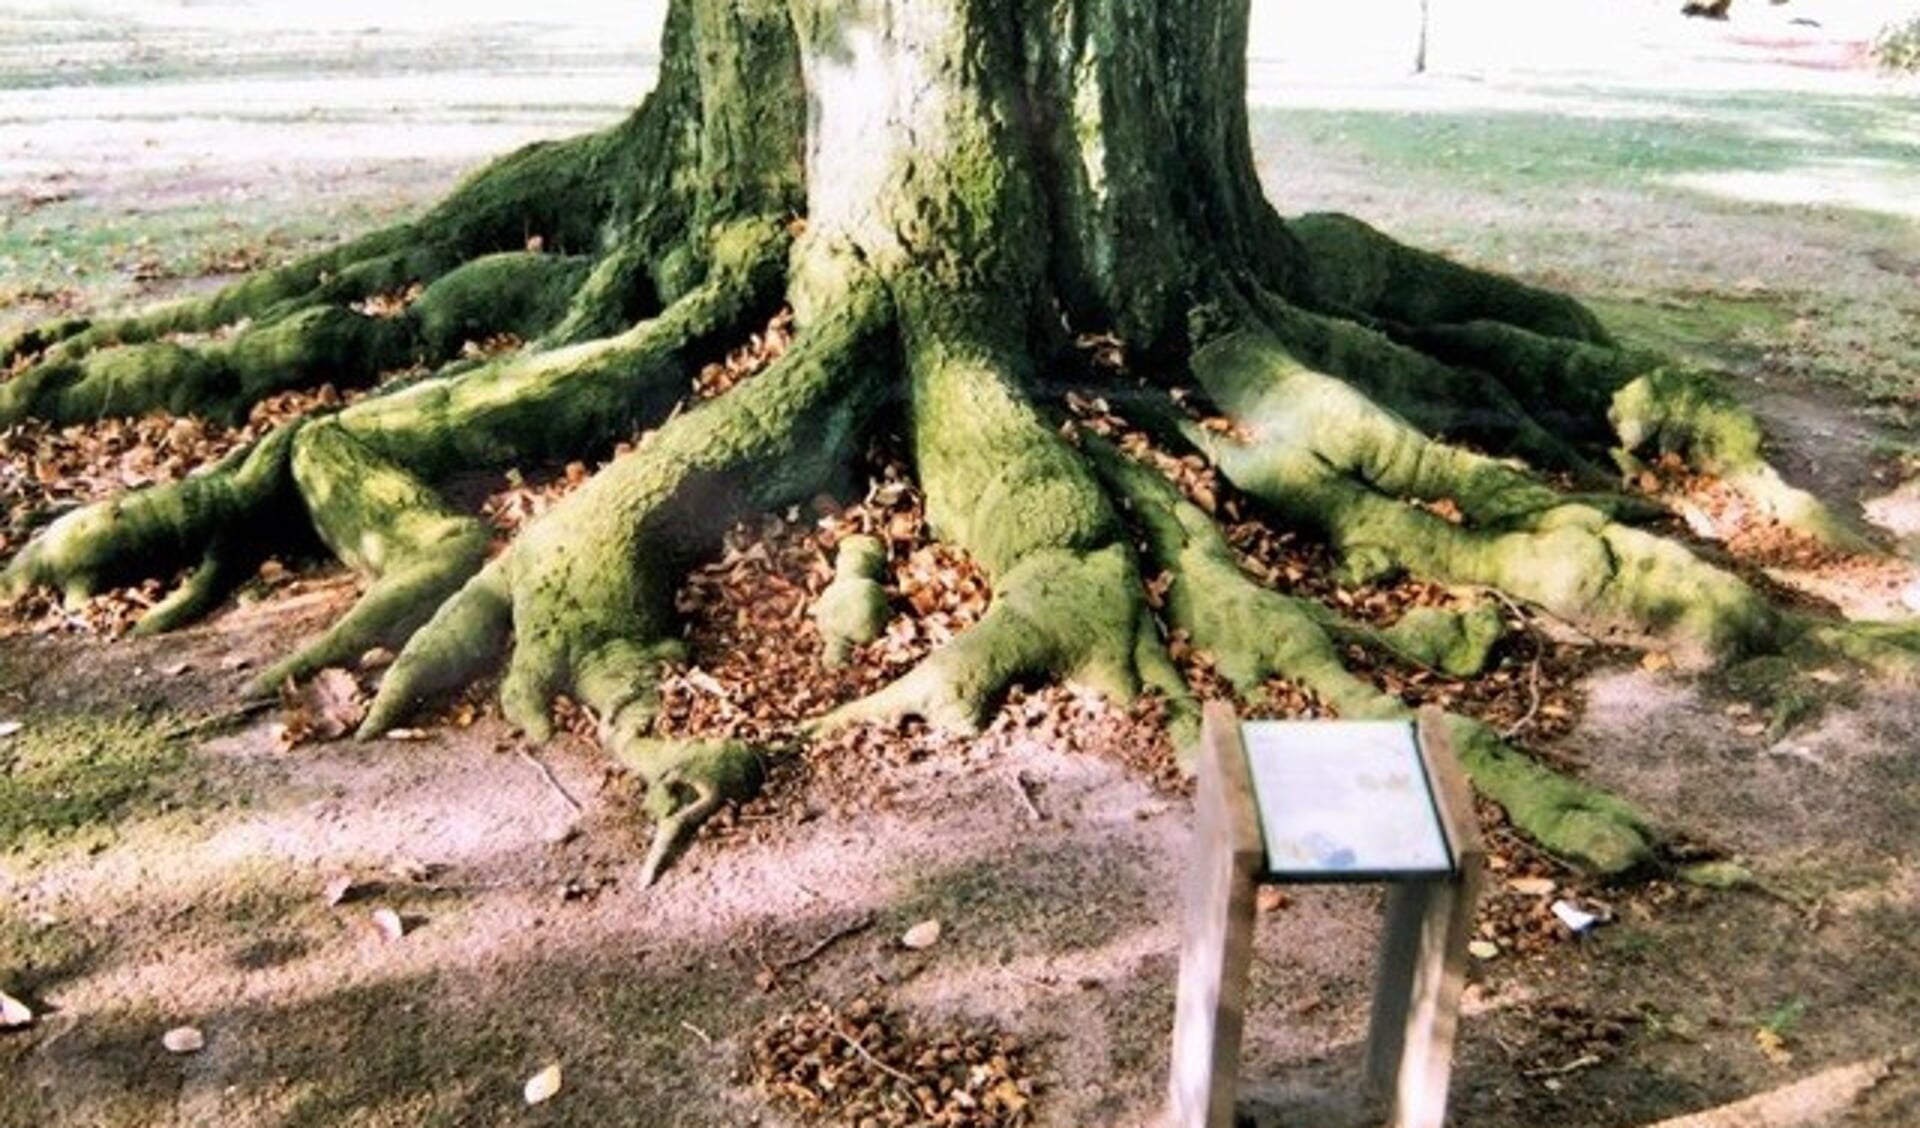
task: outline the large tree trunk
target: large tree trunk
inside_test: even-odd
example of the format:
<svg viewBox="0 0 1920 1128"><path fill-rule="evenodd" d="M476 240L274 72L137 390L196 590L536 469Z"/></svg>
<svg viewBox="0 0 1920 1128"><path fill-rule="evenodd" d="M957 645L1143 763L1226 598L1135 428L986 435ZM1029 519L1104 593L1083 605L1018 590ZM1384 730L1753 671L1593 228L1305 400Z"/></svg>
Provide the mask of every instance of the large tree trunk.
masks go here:
<svg viewBox="0 0 1920 1128"><path fill-rule="evenodd" d="M657 866L697 821L757 778L753 749L653 737L657 671L679 654L673 587L735 517L809 497L854 461L875 418L903 418L935 531L970 552L993 579L993 606L978 625L889 688L820 719L821 727L913 713L950 726L977 725L1009 682L1034 675L1076 679L1122 699L1155 688L1190 718L1188 692L1162 646L1163 630L1185 631L1241 689L1285 674L1352 716L1404 709L1343 669L1339 645L1359 639L1417 663L1471 666L1479 628L1455 615L1373 632L1250 580L1206 515L1160 477L1091 433L1062 436L1061 384L1076 338L1122 341L1134 376L1114 401L1161 442L1189 444L1274 514L1326 537L1357 576L1400 570L1501 591L1596 631L1634 632L1706 658L1818 641L1910 669L1910 636L1846 632L1785 617L1733 576L1615 518L1632 507L1616 496L1565 497L1529 472L1448 439L1603 486L1602 451L1678 453L1742 486L1784 519L1835 543L1852 532L1766 468L1752 419L1702 377L1621 351L1578 303L1404 248L1349 218L1279 219L1257 185L1245 107L1247 0L676 0L668 12L658 87L628 120L604 133L518 152L475 176L428 215L196 302L100 325L45 325L4 346L0 418L82 419L125 410L233 412L288 383L425 362L436 376L393 386L337 414L298 421L211 472L64 518L8 565L7 586L55 585L72 595L197 559L200 568L146 625L160 630L208 610L278 522L296 513L370 583L354 612L264 676L267 686L380 645L403 646L366 724L375 733L511 652L501 698L512 720L541 737L559 693L592 707L607 745L653 784ZM1609 870L1645 861L1651 838L1630 809L1514 754L1484 727L1458 722L1477 784L1553 850ZM651 425L659 430L490 559L484 528L436 492L457 471L590 457ZM690 373L786 301L795 309L799 340L771 369L715 400L676 414ZM821 608L829 654L872 630L874 585L851 566ZM479 364L458 358L462 340L503 330L534 342L516 354ZM419 282L425 289L398 317L365 316L363 299ZM1143 563L1173 583L1158 617L1141 596ZM214 342L176 338L228 326Z"/></svg>

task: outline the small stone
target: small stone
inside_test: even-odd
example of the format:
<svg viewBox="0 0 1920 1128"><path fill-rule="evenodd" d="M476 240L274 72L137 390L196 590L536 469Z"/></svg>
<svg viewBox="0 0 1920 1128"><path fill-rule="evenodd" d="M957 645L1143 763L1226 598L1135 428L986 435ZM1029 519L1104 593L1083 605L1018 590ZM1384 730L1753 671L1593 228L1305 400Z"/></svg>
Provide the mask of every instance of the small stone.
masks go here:
<svg viewBox="0 0 1920 1128"><path fill-rule="evenodd" d="M1551 906L1551 911L1569 930L1577 935L1585 933L1601 922L1602 918L1598 915L1587 911L1566 900L1556 900Z"/></svg>
<svg viewBox="0 0 1920 1128"><path fill-rule="evenodd" d="M530 1077L524 1085L523 1094L526 1105L536 1105L544 1102L558 1094L562 1086L562 1070L558 1062L547 1066Z"/></svg>
<svg viewBox="0 0 1920 1128"><path fill-rule="evenodd" d="M1468 944L1469 954L1482 961L1496 959L1500 954L1500 948L1496 943L1486 940L1474 940Z"/></svg>
<svg viewBox="0 0 1920 1128"><path fill-rule="evenodd" d="M0 1029L16 1029L31 1025L35 1018L33 1010L25 1003L4 992L0 992Z"/></svg>
<svg viewBox="0 0 1920 1128"><path fill-rule="evenodd" d="M405 923L396 911L390 908L382 908L372 911L371 921L376 931L387 941L397 941L405 935Z"/></svg>
<svg viewBox="0 0 1920 1128"><path fill-rule="evenodd" d="M164 1032L161 1042L164 1048L170 1053L178 1055L194 1054L204 1049L206 1042L205 1037L201 1030L193 1026L179 1026Z"/></svg>
<svg viewBox="0 0 1920 1128"><path fill-rule="evenodd" d="M924 950L930 948L939 941L942 930L939 920L928 919L913 926L902 935L900 942L902 946L910 950Z"/></svg>

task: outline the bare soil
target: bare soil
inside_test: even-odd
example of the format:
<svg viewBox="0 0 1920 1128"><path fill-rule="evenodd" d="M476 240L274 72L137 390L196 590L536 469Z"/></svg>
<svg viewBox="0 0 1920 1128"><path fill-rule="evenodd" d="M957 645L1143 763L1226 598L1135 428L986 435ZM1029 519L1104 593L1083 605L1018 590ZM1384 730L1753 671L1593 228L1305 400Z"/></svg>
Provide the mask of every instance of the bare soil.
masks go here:
<svg viewBox="0 0 1920 1128"><path fill-rule="evenodd" d="M0 987L39 1012L32 1027L0 1032L0 1124L484 1124L789 1125L822 1121L756 1071L753 1046L782 1019L875 998L933 1034L988 1030L1019 1040L1037 1125L1150 1124L1165 1077L1189 803L1143 767L1141 748L1088 747L1057 719L1128 733L1093 705L1063 698L1016 713L983 741L856 740L781 776L771 798L733 815L651 890L634 882L647 843L633 788L583 739L530 748L486 709L455 707L416 739L285 744L281 711L239 711L245 677L351 603L352 580L295 565L204 625L160 640L111 639L85 629L0 636L0 719L24 726L0 741L0 771L17 775L46 732L70 732L74 758L142 732L174 751L112 760L118 791L72 773L0 845ZM1455 1123L1489 1127L1650 1125L1912 1047L1920 1004L1920 694L1824 672L1752 664L1688 679L1654 661L1609 654L1570 691L1570 714L1533 750L1635 800L1679 839L1678 855L1732 859L1757 875L1749 889L1710 891L1661 874L1607 889L1549 863L1492 824L1497 869L1483 923L1497 953L1474 964L1455 1084ZM541 74L607 75L621 63L545 26L478 22L467 40L432 41L451 74L475 42L517 36L550 51L499 88L380 120L391 80L353 71L292 103L336 107L345 126L304 111L217 127L192 81L127 78L94 136L65 129L100 84L0 92L0 240L49 219L70 232L125 210L320 195L309 215L378 217L435 197L459 168L513 141L617 114L613 95L527 110ZM1369 1123L1354 1092L1367 1013L1380 898L1369 888L1306 888L1263 899L1243 1073L1246 1112L1255 1125ZM1907 254L1912 226L1805 225L1805 213L1605 186L1580 240L1550 240L1513 267L1585 292L1691 300L1700 284L1768 272L1865 302L1894 302L1850 272L1877 251ZM1915 536L1912 437L1884 407L1728 342L1722 360L1773 428L1790 477ZM1385 177L1338 143L1261 155L1291 206L1338 202L1404 233L1557 230L1553 198L1504 184L1467 185L1444 199ZM1920 1124L1920 1076L1896 1061L1869 1084L1839 1085L1786 1124ZM101 6L31 26L118 76L127 58L98 44L188 17L160 5ZM1852 613L1906 613L1911 567L1862 573L1818 563L1771 571ZM7 319L213 284L199 272L142 280L110 265L60 298L15 296ZM288 60L246 77L255 107L316 57L336 58L352 22L271 40ZM324 223L271 242L264 218L221 236L277 258L327 236ZM1545 913L1559 895L1610 915L1610 924L1576 938ZM155 58L202 62L218 37L175 30ZM530 1108L522 1085L551 1063L562 1067L560 1092ZM1739 75L1780 73L1783 89L1813 81L1787 61L1746 60ZM205 1034L199 1053L169 1054L162 1034L188 1024ZM1498 266L1505 246L1458 239L1451 251ZM942 926L931 947L908 949L901 937L928 919ZM462 103L521 106L501 118Z"/></svg>

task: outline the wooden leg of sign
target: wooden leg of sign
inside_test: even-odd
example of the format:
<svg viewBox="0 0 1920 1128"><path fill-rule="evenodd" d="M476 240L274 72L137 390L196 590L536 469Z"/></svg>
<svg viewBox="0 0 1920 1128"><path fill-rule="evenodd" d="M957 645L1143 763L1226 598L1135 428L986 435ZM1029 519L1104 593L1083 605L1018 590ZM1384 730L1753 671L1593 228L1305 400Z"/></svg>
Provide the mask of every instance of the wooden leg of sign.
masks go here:
<svg viewBox="0 0 1920 1128"><path fill-rule="evenodd" d="M1426 711L1420 719L1422 753L1457 869L1453 880L1399 884L1388 889L1383 944L1368 1045L1367 1071L1370 1084L1392 1102L1389 1128L1439 1128L1444 1123L1460 997L1466 979L1469 943L1485 854L1474 818L1471 795L1438 715Z"/></svg>
<svg viewBox="0 0 1920 1128"><path fill-rule="evenodd" d="M1400 884L1389 889L1384 940L1369 1038L1367 1072L1373 1087L1391 1100L1390 1128L1440 1128L1445 1118L1459 998L1466 979L1467 946L1474 902L1467 882L1445 881Z"/></svg>
<svg viewBox="0 0 1920 1128"><path fill-rule="evenodd" d="M1202 760L1197 788L1195 850L1188 877L1167 1117L1168 1128L1233 1128L1245 996L1255 922L1255 879L1264 855L1244 749L1240 743L1238 723L1229 710L1209 708L1206 716Z"/></svg>

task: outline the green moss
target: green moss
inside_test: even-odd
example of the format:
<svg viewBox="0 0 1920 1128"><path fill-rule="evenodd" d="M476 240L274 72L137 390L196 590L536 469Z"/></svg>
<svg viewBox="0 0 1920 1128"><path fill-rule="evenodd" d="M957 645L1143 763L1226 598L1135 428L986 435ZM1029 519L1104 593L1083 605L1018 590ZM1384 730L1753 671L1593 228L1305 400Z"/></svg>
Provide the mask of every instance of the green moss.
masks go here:
<svg viewBox="0 0 1920 1128"><path fill-rule="evenodd" d="M592 261L584 257L518 252L505 252L479 257L450 272L428 286L408 312L415 319L423 345L430 355L440 357L456 356L463 344L506 332L527 340L539 337L561 319L586 276Z"/></svg>
<svg viewBox="0 0 1920 1128"><path fill-rule="evenodd" d="M188 760L182 748L166 739L161 721L141 718L55 717L28 715L21 731L0 741L0 850L15 851L38 843L55 842L89 831L108 829L163 802L183 774Z"/></svg>
<svg viewBox="0 0 1920 1128"><path fill-rule="evenodd" d="M1609 416L1624 447L1631 452L1673 453L1689 455L1700 467L1716 472L1743 469L1761 460L1763 436L1757 420L1710 377L1690 370L1666 367L1653 369L1619 390L1613 399Z"/></svg>
<svg viewBox="0 0 1920 1128"><path fill-rule="evenodd" d="M876 640L885 628L889 615L887 596L880 582L885 573L886 551L883 544L873 537L857 535L844 538L838 545L834 577L813 606L813 615L823 639L825 663L830 667L844 665L854 647Z"/></svg>
<svg viewBox="0 0 1920 1128"><path fill-rule="evenodd" d="M1449 716L1446 723L1461 761L1476 789L1501 805L1513 823L1548 851L1592 872L1621 875L1649 864L1655 856L1653 832L1641 814L1624 800L1557 773L1507 747L1493 730L1471 719Z"/></svg>
<svg viewBox="0 0 1920 1128"><path fill-rule="evenodd" d="M1682 454L1692 466L1720 477L1760 504L1778 521L1836 547L1860 552L1872 548L1863 536L1811 495L1786 483L1766 460L1763 452L1764 436L1758 420L1711 376L1691 370L1660 366L1618 389L1608 413L1626 455Z"/></svg>
<svg viewBox="0 0 1920 1128"><path fill-rule="evenodd" d="M484 565L492 534L483 522L454 510L416 478L379 456L335 419L322 419L304 428L295 443L291 470L319 536L336 557L373 581L351 610L318 638L264 671L255 682L256 691L271 692L287 679L301 677L326 666L351 661L373 647L399 647Z"/></svg>
<svg viewBox="0 0 1920 1128"><path fill-rule="evenodd" d="M375 320L330 305L300 309L282 318L240 330L227 342L190 345L164 341L101 348L75 360L53 358L0 387L0 423L31 417L57 423L86 422L111 416L138 416L154 410L238 421L259 399L282 390L309 387L328 379L343 384L364 383L383 370L405 364L414 354L410 330L401 323Z"/></svg>
<svg viewBox="0 0 1920 1128"><path fill-rule="evenodd" d="M19 552L0 575L0 595L18 595L36 584L57 588L70 600L81 599L118 581L149 576L200 558L218 538L226 538L233 551L255 538L276 535L272 521L283 506L292 506L289 455L302 424L297 423L277 429L255 444L232 452L207 472L103 501L61 517Z"/></svg>
<svg viewBox="0 0 1920 1128"><path fill-rule="evenodd" d="M1349 719L1408 716L1409 708L1348 671L1323 623L1328 616L1313 606L1262 588L1240 571L1233 550L1208 517L1156 473L1130 461L1100 442L1087 444L1103 476L1129 501L1157 563L1175 576L1166 605L1172 623L1213 656L1218 670L1245 693L1276 675L1306 686ZM1449 731L1476 788L1506 809L1516 826L1552 852L1600 872L1617 873L1645 864L1652 856L1652 836L1644 820L1629 804L1550 770L1513 752L1489 729L1469 719L1448 716ZM1498 615L1469 630L1483 635L1498 628Z"/></svg>
<svg viewBox="0 0 1920 1128"><path fill-rule="evenodd" d="M1487 602L1479 602L1463 612L1433 607L1421 607L1411 610L1383 633L1384 639L1397 655L1457 677L1472 677L1484 671L1494 647L1505 634L1505 625L1499 607Z"/></svg>
<svg viewBox="0 0 1920 1128"><path fill-rule="evenodd" d="M1437 255L1406 246L1349 216L1326 213L1299 217L1288 222L1288 229L1305 249L1310 265L1311 302L1334 312L1350 311L1406 325L1418 326L1495 320L1546 336L1603 345L1611 343L1599 320L1572 298L1457 264Z"/></svg>

